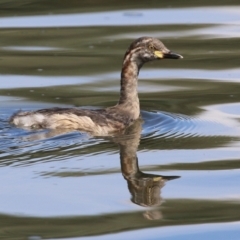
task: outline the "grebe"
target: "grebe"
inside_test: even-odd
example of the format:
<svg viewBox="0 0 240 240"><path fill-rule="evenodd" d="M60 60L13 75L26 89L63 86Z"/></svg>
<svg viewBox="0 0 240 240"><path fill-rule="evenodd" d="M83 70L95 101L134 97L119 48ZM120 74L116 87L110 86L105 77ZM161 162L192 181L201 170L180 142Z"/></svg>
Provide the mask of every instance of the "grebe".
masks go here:
<svg viewBox="0 0 240 240"><path fill-rule="evenodd" d="M10 122L18 127L36 129L40 128L55 129L61 129L78 130L88 132L94 135L101 136L108 135L115 132L119 132L124 129L140 116L140 109L137 88L139 71L143 64L152 60L168 58L173 59L183 58L182 56L167 49L162 42L155 38L149 37L142 37L135 40L130 46L126 52L124 57L121 74L121 83L120 98L117 105L103 109L91 110L75 108L55 108L43 109L35 111L25 112L18 112L10 118Z"/></svg>

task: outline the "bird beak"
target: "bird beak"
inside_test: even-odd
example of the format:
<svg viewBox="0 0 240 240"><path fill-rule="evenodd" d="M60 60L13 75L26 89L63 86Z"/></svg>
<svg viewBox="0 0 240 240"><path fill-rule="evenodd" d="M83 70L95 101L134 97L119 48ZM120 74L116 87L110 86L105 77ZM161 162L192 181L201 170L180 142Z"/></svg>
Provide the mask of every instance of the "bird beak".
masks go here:
<svg viewBox="0 0 240 240"><path fill-rule="evenodd" d="M177 59L183 58L184 57L179 54L169 51L168 53L163 53L163 57L162 58Z"/></svg>

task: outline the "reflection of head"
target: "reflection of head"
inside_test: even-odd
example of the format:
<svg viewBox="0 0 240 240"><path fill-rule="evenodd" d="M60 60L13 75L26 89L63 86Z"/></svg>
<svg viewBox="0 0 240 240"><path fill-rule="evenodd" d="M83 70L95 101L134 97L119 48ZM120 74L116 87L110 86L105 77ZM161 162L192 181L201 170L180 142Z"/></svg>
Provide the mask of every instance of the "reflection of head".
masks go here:
<svg viewBox="0 0 240 240"><path fill-rule="evenodd" d="M138 170L137 174L134 177L128 178L125 177L128 183L128 187L130 192L132 196L132 202L141 206L149 207L158 206L162 203L162 199L160 195L161 191L161 189L165 184L166 181L173 179L178 178L178 176L169 176L169 177L151 174L146 174Z"/></svg>
<svg viewBox="0 0 240 240"><path fill-rule="evenodd" d="M160 177L156 178L147 178L139 176L138 178L130 179L127 180L129 190L132 196L132 202L139 205L144 206L157 206L161 204L160 189L164 186L164 182L160 180Z"/></svg>

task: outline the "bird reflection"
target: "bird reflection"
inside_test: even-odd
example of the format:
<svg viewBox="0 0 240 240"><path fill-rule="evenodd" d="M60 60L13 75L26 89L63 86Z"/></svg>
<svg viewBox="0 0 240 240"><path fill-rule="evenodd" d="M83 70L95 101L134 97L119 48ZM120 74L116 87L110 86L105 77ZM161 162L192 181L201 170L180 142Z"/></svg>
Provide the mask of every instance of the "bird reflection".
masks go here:
<svg viewBox="0 0 240 240"><path fill-rule="evenodd" d="M161 189L165 184L166 181L174 179L179 178L179 176L165 176L145 173L140 171L138 163L137 152L138 147L140 142L142 126L142 121L138 120L132 125L126 129L124 134L120 136L114 136L113 141L118 143L120 148L120 154L121 168L122 174L124 178L127 182L129 191L130 191L132 198L131 197L132 202L138 205L146 207L155 207L161 205L162 201L161 194ZM157 219L161 218L161 214L158 211L154 210L145 212L144 216L149 219Z"/></svg>
<svg viewBox="0 0 240 240"><path fill-rule="evenodd" d="M161 205L162 201L161 194L161 190L164 186L167 181L174 179L179 178L179 176L165 176L154 174L150 174L140 171L138 163L137 152L141 137L142 125L142 120L140 119L136 121L122 132L116 135L107 137L107 139L116 143L119 145L120 153L121 170L124 178L127 182L129 191L131 195L131 201L136 204L145 207L156 207ZM72 131L60 130L54 130L41 132L28 136L27 135L27 140L36 140L45 139L50 137L54 137L71 132ZM144 214L144 218L145 217L152 220L161 218L161 213L156 208L151 210L148 209Z"/></svg>

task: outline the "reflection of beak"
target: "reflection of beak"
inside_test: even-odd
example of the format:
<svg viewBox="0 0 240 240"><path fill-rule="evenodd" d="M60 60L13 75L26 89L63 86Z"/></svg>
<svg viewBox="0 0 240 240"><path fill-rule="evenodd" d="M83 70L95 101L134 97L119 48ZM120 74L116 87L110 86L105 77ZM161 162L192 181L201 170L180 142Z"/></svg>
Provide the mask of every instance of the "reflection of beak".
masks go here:
<svg viewBox="0 0 240 240"><path fill-rule="evenodd" d="M155 51L154 52L155 56L157 56L157 58L164 59L162 58L176 59L183 58L183 56L181 56L181 55L170 51L167 53L162 52L162 51L157 50Z"/></svg>

